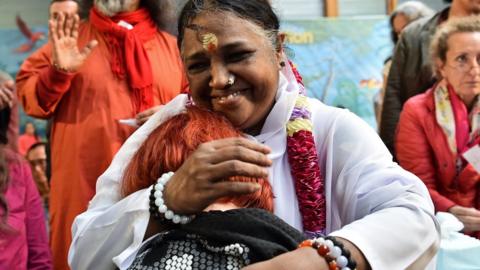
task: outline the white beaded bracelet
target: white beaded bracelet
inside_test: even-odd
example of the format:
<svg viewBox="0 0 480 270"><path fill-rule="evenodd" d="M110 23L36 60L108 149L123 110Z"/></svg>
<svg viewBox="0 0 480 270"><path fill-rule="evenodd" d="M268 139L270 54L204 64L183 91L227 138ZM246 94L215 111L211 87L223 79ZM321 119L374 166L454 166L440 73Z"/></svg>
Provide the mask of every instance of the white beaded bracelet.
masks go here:
<svg viewBox="0 0 480 270"><path fill-rule="evenodd" d="M187 224L192 220L194 216L179 215L168 209L163 199L163 191L166 184L171 178L174 174L173 172L169 172L164 174L159 178L158 178L157 182L153 187L152 191L153 197L151 195L151 201L153 198L153 202L156 207L158 212L166 218L164 219L170 220L176 224Z"/></svg>

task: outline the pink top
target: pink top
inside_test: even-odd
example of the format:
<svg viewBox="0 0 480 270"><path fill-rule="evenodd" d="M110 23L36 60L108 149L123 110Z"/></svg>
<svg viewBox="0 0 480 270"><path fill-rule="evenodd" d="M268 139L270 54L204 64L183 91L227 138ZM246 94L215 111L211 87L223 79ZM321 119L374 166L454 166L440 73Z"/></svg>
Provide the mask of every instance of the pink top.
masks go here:
<svg viewBox="0 0 480 270"><path fill-rule="evenodd" d="M19 153L23 156L25 156L29 148L34 144L38 142L38 138L33 135L30 135L24 134L20 136L18 140L18 149Z"/></svg>
<svg viewBox="0 0 480 270"><path fill-rule="evenodd" d="M16 269L20 270L27 269L31 270L44 269L52 269L51 254L49 248L45 220L45 216L40 196L32 177L29 165L18 155L9 150L5 149L8 164L10 180L8 188L5 195L9 210L7 222L15 231L10 233L0 232L0 269Z"/></svg>

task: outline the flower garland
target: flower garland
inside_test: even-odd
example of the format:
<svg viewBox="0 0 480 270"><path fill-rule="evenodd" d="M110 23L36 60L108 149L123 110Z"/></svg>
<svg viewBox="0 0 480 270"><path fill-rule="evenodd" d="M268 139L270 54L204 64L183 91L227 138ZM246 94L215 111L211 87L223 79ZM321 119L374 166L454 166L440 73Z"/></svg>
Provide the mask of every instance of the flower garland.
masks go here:
<svg viewBox="0 0 480 270"><path fill-rule="evenodd" d="M299 93L291 116L286 126L287 130L287 150L289 163L291 167L291 173L294 179L296 194L297 194L304 230L307 237L315 237L325 234L326 222L326 205L324 189L324 180L319 167L319 162L312 131L313 127L311 119L311 114L307 97L303 93ZM303 85L302 78L294 66L290 61L290 65L298 83Z"/></svg>

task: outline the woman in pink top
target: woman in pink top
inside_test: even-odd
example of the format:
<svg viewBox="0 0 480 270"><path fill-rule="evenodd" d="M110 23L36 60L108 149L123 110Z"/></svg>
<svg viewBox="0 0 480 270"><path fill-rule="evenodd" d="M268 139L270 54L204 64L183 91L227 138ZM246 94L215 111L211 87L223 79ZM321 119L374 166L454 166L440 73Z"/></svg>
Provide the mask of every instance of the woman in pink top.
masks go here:
<svg viewBox="0 0 480 270"><path fill-rule="evenodd" d="M6 148L6 133L10 111L5 109L0 112L0 269L22 270L25 269L33 270L42 269L52 269L51 254L49 250L44 211L42 207L42 202L32 177L29 165L23 159L21 156Z"/></svg>
<svg viewBox="0 0 480 270"><path fill-rule="evenodd" d="M25 133L20 136L18 140L19 153L23 156L25 156L28 150L31 146L39 141L34 124L31 122L27 122L25 125Z"/></svg>

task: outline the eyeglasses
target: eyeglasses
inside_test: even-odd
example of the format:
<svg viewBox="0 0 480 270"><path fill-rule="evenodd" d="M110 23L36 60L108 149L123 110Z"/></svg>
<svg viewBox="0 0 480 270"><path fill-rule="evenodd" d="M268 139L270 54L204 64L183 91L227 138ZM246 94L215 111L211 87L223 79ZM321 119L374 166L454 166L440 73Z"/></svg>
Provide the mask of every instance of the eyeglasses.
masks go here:
<svg viewBox="0 0 480 270"><path fill-rule="evenodd" d="M474 68L480 68L480 54L478 55L466 54L462 54L458 56L457 56L449 66L462 72L468 72L472 70Z"/></svg>

